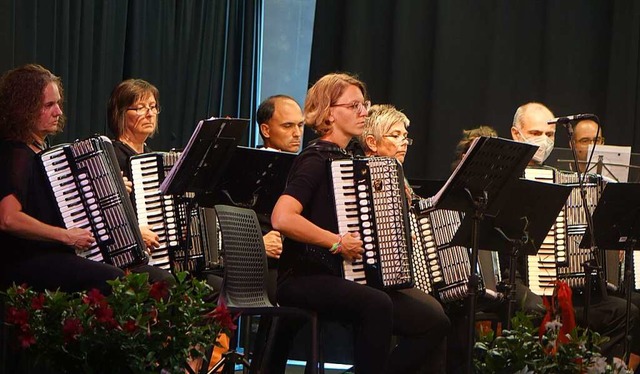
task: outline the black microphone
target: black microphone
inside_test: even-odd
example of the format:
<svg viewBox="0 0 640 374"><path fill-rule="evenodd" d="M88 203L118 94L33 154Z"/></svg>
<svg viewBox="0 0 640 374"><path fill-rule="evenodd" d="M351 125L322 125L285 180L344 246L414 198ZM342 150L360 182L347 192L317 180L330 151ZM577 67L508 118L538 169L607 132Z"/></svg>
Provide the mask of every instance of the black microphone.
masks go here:
<svg viewBox="0 0 640 374"><path fill-rule="evenodd" d="M562 117L557 117L546 122L549 124L556 124L565 125L572 122L590 119L595 121L598 122L598 118L596 115L587 113L585 114L579 114Z"/></svg>

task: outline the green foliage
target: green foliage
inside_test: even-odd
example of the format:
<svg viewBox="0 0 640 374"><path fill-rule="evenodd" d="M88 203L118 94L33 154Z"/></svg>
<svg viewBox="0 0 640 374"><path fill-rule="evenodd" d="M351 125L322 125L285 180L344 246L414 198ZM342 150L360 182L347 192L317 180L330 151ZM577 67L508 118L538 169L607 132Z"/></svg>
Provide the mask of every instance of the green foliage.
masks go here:
<svg viewBox="0 0 640 374"><path fill-rule="evenodd" d="M170 286L164 283L148 284L148 274L128 274L122 279L111 281L112 293L106 297L96 290L72 294L56 291L36 292L25 286L12 286L4 295L7 300L6 323L14 327L16 342L26 350L30 356L64 372L77 373L157 373L161 371L171 373L183 373L187 359L202 356L201 350L195 348L209 346L215 342L218 334L235 328L233 320L224 306L217 306L206 298L212 293L210 287L202 281L188 278L186 272L177 275L177 284Z"/></svg>
<svg viewBox="0 0 640 374"><path fill-rule="evenodd" d="M630 373L621 361L617 360L608 364L600 352L600 345L609 339L591 331L592 348L587 350L587 343L589 339L589 331L577 327L572 331L567 342L561 344L557 342L559 326L559 322L552 322L548 324L545 334L539 337L538 328L532 324L531 319L520 311L512 318L512 330L502 330L502 335L494 338L492 333L479 338L474 347L474 366L477 373L497 374L532 373Z"/></svg>

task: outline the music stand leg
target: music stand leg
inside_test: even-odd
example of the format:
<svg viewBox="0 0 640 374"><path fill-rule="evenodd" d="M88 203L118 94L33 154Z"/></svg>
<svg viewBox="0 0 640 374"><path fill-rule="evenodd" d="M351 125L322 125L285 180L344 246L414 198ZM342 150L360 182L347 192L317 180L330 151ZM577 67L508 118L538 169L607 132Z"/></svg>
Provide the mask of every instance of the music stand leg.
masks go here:
<svg viewBox="0 0 640 374"><path fill-rule="evenodd" d="M511 330L511 320L516 308L516 283L515 285L516 277L516 267L517 259L516 261L518 251L517 247L514 247L509 257L509 291L508 296L509 298L507 308L507 330Z"/></svg>
<svg viewBox="0 0 640 374"><path fill-rule="evenodd" d="M477 292L479 280L476 269L478 261L479 237L479 223L483 216L486 199L479 198L474 204L476 208L473 220L472 229L472 238L473 244L471 250L470 273L468 283L467 305L468 309L468 326L467 337L468 341L467 352L467 368L466 372L469 374L473 373L473 350L475 343L475 313L477 298Z"/></svg>
<svg viewBox="0 0 640 374"><path fill-rule="evenodd" d="M630 245L626 246L625 251L625 298L626 302L625 327L624 354L623 359L628 362L630 355L630 341L631 339L630 332L631 298L632 286L633 286L632 279L633 273L632 269L632 265L633 257L632 258L633 249L635 246L635 239Z"/></svg>

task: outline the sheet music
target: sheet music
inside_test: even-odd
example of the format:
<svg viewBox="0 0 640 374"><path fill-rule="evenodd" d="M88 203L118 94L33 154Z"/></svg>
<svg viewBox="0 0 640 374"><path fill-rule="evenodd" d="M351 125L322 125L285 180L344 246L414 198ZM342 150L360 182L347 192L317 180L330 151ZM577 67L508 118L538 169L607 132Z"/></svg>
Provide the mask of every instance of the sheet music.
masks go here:
<svg viewBox="0 0 640 374"><path fill-rule="evenodd" d="M590 172L599 174L618 182L628 182L630 160L631 156L631 146L596 145L594 150L594 145L590 144L588 148L588 155L594 154L592 155L591 162L586 169ZM602 161L600 162L600 156L602 156Z"/></svg>
<svg viewBox="0 0 640 374"><path fill-rule="evenodd" d="M462 159L458 164L453 172L442 187L432 198L433 208L437 205L442 195L448 188L455 178L462 166L473 151L482 138L483 137L476 137L472 142L468 150L464 155Z"/></svg>

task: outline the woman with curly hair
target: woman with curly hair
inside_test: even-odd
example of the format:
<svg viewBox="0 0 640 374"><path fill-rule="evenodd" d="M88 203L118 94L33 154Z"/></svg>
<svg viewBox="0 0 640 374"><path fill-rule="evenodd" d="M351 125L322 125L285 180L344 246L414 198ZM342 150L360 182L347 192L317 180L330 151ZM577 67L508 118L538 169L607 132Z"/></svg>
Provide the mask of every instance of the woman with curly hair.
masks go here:
<svg viewBox="0 0 640 374"><path fill-rule="evenodd" d="M30 64L8 71L0 79L0 195L0 240L3 244L2 257L0 264L0 287L5 288L12 283L25 283L39 290L48 289L52 290L59 289L70 292L95 288L108 293L110 288L106 281L123 275L123 271L113 266L85 259L75 254L75 250L86 250L96 241L89 230L80 228L65 229L43 168L37 154L46 148L48 136L62 131L64 120L62 108L64 93L61 80L43 66Z"/></svg>

